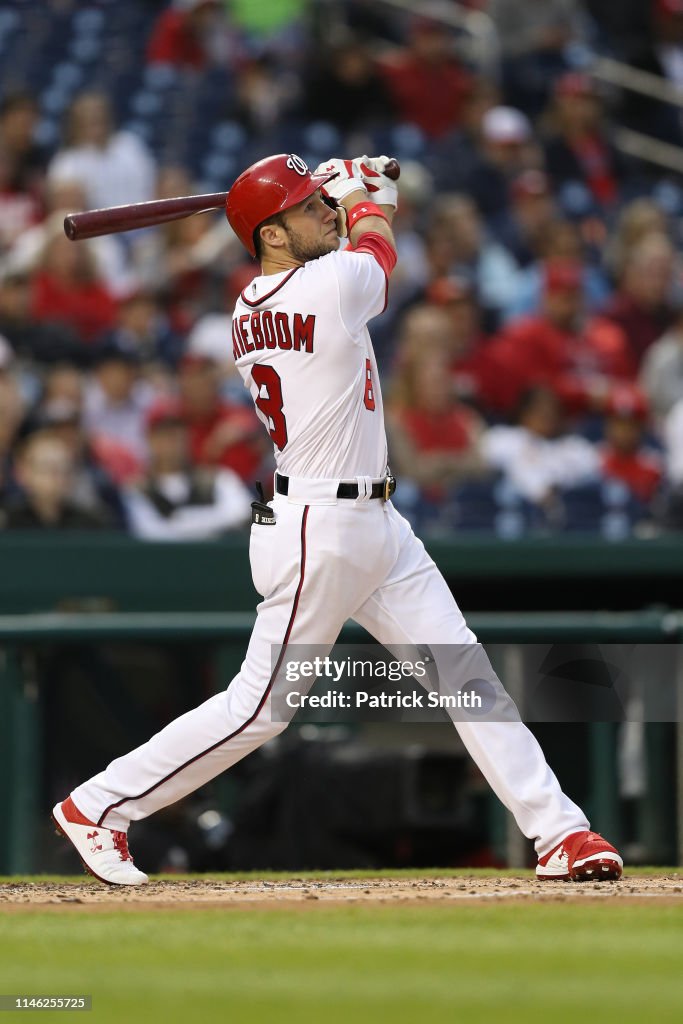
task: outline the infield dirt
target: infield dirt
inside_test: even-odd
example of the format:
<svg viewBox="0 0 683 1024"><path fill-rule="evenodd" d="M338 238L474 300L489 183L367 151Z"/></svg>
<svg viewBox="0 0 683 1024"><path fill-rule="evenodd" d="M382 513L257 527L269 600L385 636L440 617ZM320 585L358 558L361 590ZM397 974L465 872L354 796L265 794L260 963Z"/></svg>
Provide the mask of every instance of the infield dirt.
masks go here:
<svg viewBox="0 0 683 1024"><path fill-rule="evenodd" d="M71 907L96 910L117 907L131 910L224 907L280 908L284 905L310 909L316 905L401 902L427 904L480 901L500 902L519 901L567 901L606 900L620 902L642 902L650 900L683 905L683 874L674 872L663 875L627 875L619 882L580 883L538 882L529 874L481 877L463 875L447 878L327 877L323 879L297 878L276 881L260 880L175 879L155 880L144 886L132 888L111 888L89 880L10 882L0 883L0 911L19 911L23 908Z"/></svg>

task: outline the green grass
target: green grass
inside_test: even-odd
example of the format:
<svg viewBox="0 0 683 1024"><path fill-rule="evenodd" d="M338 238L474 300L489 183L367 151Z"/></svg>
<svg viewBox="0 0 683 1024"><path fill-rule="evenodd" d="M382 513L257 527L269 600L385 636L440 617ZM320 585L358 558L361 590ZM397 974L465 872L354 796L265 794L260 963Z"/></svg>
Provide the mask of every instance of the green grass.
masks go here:
<svg viewBox="0 0 683 1024"><path fill-rule="evenodd" d="M683 924L680 908L655 901L626 904L600 900L583 904L542 902L410 905L303 906L301 910L268 907L185 910L96 911L35 909L0 916L0 993L93 994L92 1023L228 1021L234 1024L430 1024L461 1021L465 1024L575 1024L585 1018L600 1024L665 1024L681 1020Z"/></svg>

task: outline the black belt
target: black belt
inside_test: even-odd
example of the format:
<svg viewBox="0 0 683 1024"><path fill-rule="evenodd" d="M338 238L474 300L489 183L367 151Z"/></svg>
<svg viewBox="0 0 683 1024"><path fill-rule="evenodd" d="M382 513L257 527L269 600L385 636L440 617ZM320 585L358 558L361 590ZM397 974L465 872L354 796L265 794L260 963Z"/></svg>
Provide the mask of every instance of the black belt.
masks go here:
<svg viewBox="0 0 683 1024"><path fill-rule="evenodd" d="M384 480L373 484L370 495L371 499L381 498L387 501L396 489L396 479L390 474ZM359 495L359 489L356 483L342 483L338 484L337 498L348 499L357 499ZM288 495L289 489L289 477L276 473L275 488L280 495Z"/></svg>

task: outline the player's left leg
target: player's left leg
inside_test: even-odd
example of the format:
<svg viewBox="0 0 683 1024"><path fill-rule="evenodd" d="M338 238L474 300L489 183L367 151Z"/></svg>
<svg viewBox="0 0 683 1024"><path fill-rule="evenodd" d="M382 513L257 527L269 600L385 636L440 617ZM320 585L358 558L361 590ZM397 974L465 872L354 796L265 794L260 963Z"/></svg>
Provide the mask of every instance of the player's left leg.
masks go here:
<svg viewBox="0 0 683 1024"><path fill-rule="evenodd" d="M286 728L287 711L273 708L274 698L286 692L280 677L289 657L323 656L332 646L344 622L382 580L396 556L397 544L393 531L383 531L386 517L379 501L356 505L326 499L306 507L292 498L277 497L273 503L275 526L252 526L250 553L254 583L265 598L257 607L257 617L242 667L226 689L168 725L145 743L111 762L105 769L75 789L69 798L55 807L53 815L59 828L74 844L88 869L102 880L118 884L138 884L147 878L133 867L125 840L129 823L145 817L191 793ZM314 680L306 674L297 682L297 689L305 693Z"/></svg>
<svg viewBox="0 0 683 1024"><path fill-rule="evenodd" d="M469 680L480 677L488 680L489 693L495 694L495 713L482 722L461 709L452 714L455 726L466 748L503 804L512 812L522 832L534 840L537 853L541 861L558 847L559 856L564 857L563 842L571 835L588 832L589 824L583 812L562 790L556 777L548 765L538 742L520 718L514 703L496 678L486 656L466 622L444 579L407 522L392 509L387 513L395 518L400 538L400 553L386 580L352 617L381 643L402 656L428 645L435 654L441 684L456 692ZM550 869L559 871L552 877L566 877L566 857L559 868L553 862Z"/></svg>

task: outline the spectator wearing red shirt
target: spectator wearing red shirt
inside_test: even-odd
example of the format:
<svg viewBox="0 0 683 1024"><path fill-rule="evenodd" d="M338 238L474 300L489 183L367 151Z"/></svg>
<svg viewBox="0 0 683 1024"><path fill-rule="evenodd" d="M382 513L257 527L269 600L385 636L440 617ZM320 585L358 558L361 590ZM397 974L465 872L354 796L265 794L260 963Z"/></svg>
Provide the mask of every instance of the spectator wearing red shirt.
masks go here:
<svg viewBox="0 0 683 1024"><path fill-rule="evenodd" d="M60 222L48 237L37 270L32 279L32 315L35 320L59 324L70 329L84 344L90 344L113 325L116 317L117 303L99 275L96 259L87 242L72 243L65 236Z"/></svg>
<svg viewBox="0 0 683 1024"><path fill-rule="evenodd" d="M478 439L482 430L482 424L477 414L458 400L454 394L447 349L433 344L421 350L413 348L409 357L400 365L391 389L388 418L392 466L400 476L412 479L421 489L423 496L430 501L440 501L449 486L467 477L478 476L484 471L478 450Z"/></svg>
<svg viewBox="0 0 683 1024"><path fill-rule="evenodd" d="M467 280L455 275L435 279L427 288L425 296L430 316L433 320L437 313L448 318L448 335L449 369L455 396L483 410L500 405L501 387L500 375L495 362L490 361L488 341L482 330L480 309L474 289ZM418 306L414 312L414 328L421 334L421 328L429 325L429 320L420 314ZM429 306L437 308L429 310Z"/></svg>
<svg viewBox="0 0 683 1024"><path fill-rule="evenodd" d="M647 401L644 394L635 386L622 385L613 389L606 400L605 441L601 448L602 470L605 477L621 481L638 501L646 504L651 501L660 486L663 476L663 461L658 452L644 444L643 435L648 417Z"/></svg>
<svg viewBox="0 0 683 1024"><path fill-rule="evenodd" d="M488 355L500 376L499 411L510 411L518 402L524 392L532 386L543 385L553 389L571 413L601 408L609 386L616 381L633 379L637 369L623 333L616 325L600 317L585 319L582 289L582 265L578 263L556 261L546 264L543 308L541 314L511 321L499 336L490 343Z"/></svg>
<svg viewBox="0 0 683 1024"><path fill-rule="evenodd" d="M556 132L546 141L545 152L547 169L556 186L578 181L584 183L596 203L602 207L609 207L618 200L620 180L624 171L623 162L604 130L602 104L590 76L574 72L568 72L556 81L552 117L554 117Z"/></svg>
<svg viewBox="0 0 683 1024"><path fill-rule="evenodd" d="M72 330L67 329L58 323L36 319L32 313L33 295L33 280L28 270L14 270L9 266L4 272L0 272L0 332L10 343L15 353L22 359L43 365L63 361L81 365L89 363L88 350L78 339Z"/></svg>
<svg viewBox="0 0 683 1024"><path fill-rule="evenodd" d="M438 23L421 17L414 19L410 29L408 46L383 62L381 67L400 120L417 125L429 138L438 139L460 124L465 100L471 84L470 77L453 55L451 32Z"/></svg>
<svg viewBox="0 0 683 1024"><path fill-rule="evenodd" d="M674 250L667 236L661 233L649 233L625 253L617 292L603 309L603 316L621 328L625 335L634 361L639 366L646 351L675 321L675 312L671 302L670 295L674 273Z"/></svg>
<svg viewBox="0 0 683 1024"><path fill-rule="evenodd" d="M175 4L162 12L153 27L147 50L147 62L169 64L179 68L192 68L198 70L204 69L209 61L207 42L219 12L220 4L215 0L178 0Z"/></svg>
<svg viewBox="0 0 683 1024"><path fill-rule="evenodd" d="M219 466L233 470L244 481L250 483L254 480L263 462L266 450L261 426L253 410L242 404L235 404L224 401L221 396L219 367L215 360L207 356L186 354L181 361L179 369L179 382L183 413L189 429L189 444L192 463L197 466Z"/></svg>

